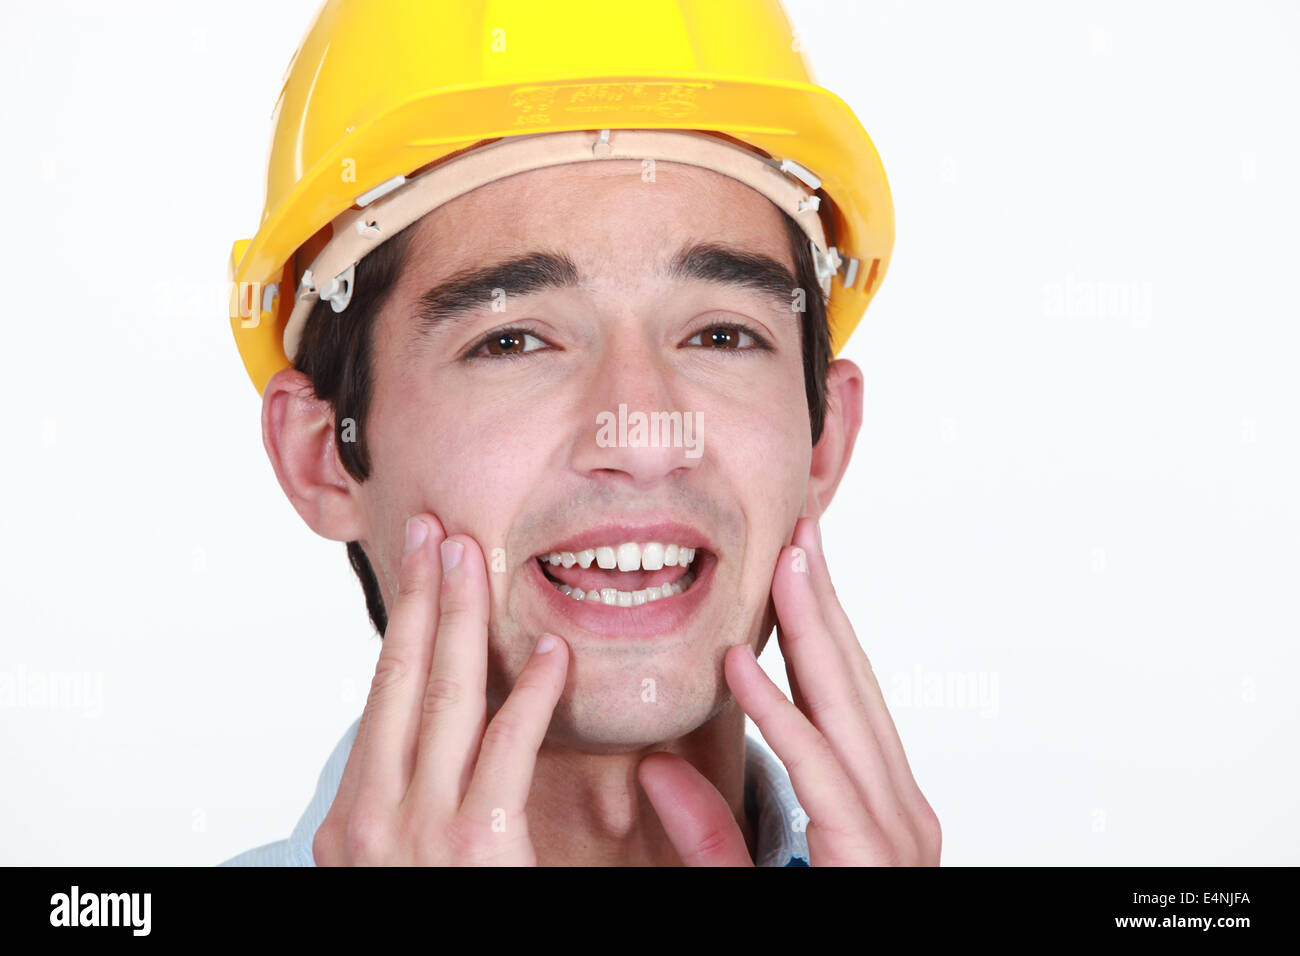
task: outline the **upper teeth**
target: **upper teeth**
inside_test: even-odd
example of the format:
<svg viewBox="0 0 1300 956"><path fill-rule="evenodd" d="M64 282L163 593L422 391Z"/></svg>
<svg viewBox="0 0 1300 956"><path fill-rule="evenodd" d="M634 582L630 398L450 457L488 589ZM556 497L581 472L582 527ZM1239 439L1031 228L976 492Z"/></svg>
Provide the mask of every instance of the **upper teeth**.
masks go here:
<svg viewBox="0 0 1300 956"><path fill-rule="evenodd" d="M673 566L688 567L696 555L696 548L672 544L666 545L656 542L641 544L628 542L613 546L605 546L574 552L551 552L541 558L553 565L571 567L576 563L583 568L589 568L593 561L602 569L616 569L623 571L647 570L651 571Z"/></svg>

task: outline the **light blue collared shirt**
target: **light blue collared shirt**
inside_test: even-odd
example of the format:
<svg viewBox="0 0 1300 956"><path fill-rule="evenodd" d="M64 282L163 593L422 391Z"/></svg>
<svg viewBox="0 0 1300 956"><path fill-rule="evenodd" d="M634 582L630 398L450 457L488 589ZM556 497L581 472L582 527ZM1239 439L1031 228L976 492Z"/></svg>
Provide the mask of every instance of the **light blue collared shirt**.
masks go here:
<svg viewBox="0 0 1300 956"><path fill-rule="evenodd" d="M809 866L809 853L804 826L806 821L783 765L762 743L747 734L744 791L746 810L751 819L757 819L757 867ZM359 716L348 729L333 750L319 777L315 793L289 838L250 849L224 862L219 866L314 866L312 844L316 831L332 804L361 721Z"/></svg>

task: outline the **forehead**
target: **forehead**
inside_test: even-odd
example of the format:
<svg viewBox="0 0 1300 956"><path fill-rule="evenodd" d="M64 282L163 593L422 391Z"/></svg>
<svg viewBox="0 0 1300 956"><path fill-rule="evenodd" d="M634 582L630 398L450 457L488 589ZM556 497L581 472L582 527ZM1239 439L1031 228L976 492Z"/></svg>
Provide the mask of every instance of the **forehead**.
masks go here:
<svg viewBox="0 0 1300 956"><path fill-rule="evenodd" d="M651 167L637 160L601 160L528 171L483 186L429 213L414 225L401 283L423 282L539 250L567 254L582 274L623 287L646 281L656 268L688 242L718 242L774 259L795 271L783 215L767 198L734 179L704 168L659 161Z"/></svg>

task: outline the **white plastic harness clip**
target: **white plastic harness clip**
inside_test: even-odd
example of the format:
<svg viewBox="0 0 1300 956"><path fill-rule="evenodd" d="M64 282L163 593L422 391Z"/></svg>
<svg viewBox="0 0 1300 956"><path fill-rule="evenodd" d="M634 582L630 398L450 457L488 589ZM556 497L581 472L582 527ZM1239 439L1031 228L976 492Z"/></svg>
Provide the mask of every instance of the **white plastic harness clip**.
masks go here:
<svg viewBox="0 0 1300 956"><path fill-rule="evenodd" d="M781 160L779 167L780 171L793 175L814 191L820 188L821 182L819 178L796 161L787 158Z"/></svg>
<svg viewBox="0 0 1300 956"><path fill-rule="evenodd" d="M859 259L850 257L845 260L843 271L843 285L847 288L851 288L856 280L859 267Z"/></svg>
<svg viewBox="0 0 1300 956"><path fill-rule="evenodd" d="M328 280L318 292L319 298L329 302L333 311L337 313L344 311L349 304L353 289L355 264L337 276Z"/></svg>
<svg viewBox="0 0 1300 956"><path fill-rule="evenodd" d="M357 197L355 201L359 207L364 207L406 183L406 176L399 174L383 182Z"/></svg>
<svg viewBox="0 0 1300 956"><path fill-rule="evenodd" d="M843 262L835 246L830 246L826 254L822 254L815 244L810 241L815 273L824 293L829 295L831 291L831 281L834 274L839 268Z"/></svg>

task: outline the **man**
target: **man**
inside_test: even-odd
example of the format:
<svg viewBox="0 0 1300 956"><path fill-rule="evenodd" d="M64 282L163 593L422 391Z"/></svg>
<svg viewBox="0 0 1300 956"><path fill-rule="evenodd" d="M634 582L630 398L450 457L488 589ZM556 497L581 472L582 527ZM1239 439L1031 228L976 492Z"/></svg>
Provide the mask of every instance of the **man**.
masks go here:
<svg viewBox="0 0 1300 956"><path fill-rule="evenodd" d="M847 467L861 418L861 371L829 355L879 285L892 241L892 216L879 163L832 195L814 173L710 116L727 84L763 89L772 124L830 96L786 74L741 84L721 76L753 71L753 45L770 55L791 33L776 2L675 4L622 15L590 2L492 4L425 4L407 0L367 6L328 3L296 55L281 99L262 240L236 246L232 322L250 374L263 394L263 440L284 492L312 531L347 544L383 645L363 715L338 745L293 836L227 861L232 864L840 865L938 864L940 825L912 775L871 667L832 589L816 525ZM358 70L376 52L356 37L389 18L399 24L375 93ZM776 625L795 700L788 701L755 661ZM402 86L432 93L426 113L403 116ZM334 203L327 230L313 223L312 189ZM644 121L657 109L691 117L675 132ZM791 777L743 731L749 713ZM481 40L489 52L468 67L455 57ZM678 37L691 37L689 69L674 60ZM787 74L804 69L796 50L779 62ZM318 171L344 169L341 192ZM438 153L409 159L401 150L415 144ZM826 225L836 226L846 256L828 241ZM722 71L706 51L739 59ZM486 69L493 82L471 85L471 70Z"/></svg>

